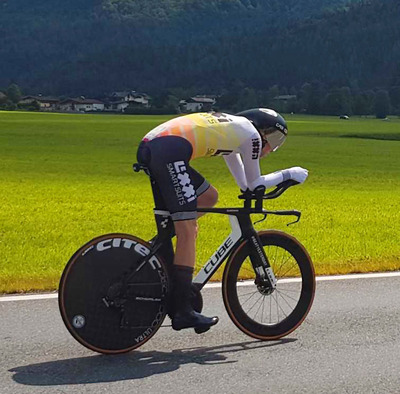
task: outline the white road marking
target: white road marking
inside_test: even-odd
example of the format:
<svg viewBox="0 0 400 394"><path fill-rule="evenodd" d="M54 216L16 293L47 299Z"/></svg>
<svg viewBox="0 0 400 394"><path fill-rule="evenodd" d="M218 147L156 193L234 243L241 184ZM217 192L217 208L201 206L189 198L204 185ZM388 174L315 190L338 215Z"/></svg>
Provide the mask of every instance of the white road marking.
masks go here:
<svg viewBox="0 0 400 394"><path fill-rule="evenodd" d="M0 302L15 301L21 301L40 300L47 299L58 298L58 294L56 293L44 293L42 294L32 294L22 295L4 296L0 297Z"/></svg>
<svg viewBox="0 0 400 394"><path fill-rule="evenodd" d="M400 277L400 270L395 272L379 273L355 274L343 275L321 276L316 276L316 282L323 281L348 280L363 279L387 278L396 277ZM44 294L38 294L16 295L10 295L0 296L0 302L23 301L50 299L58 298L58 293L46 293ZM290 278L286 279L279 280L279 283L299 282L301 280L298 278ZM216 283L210 283L205 286L205 288L221 288L221 283L220 282ZM247 286L255 284L250 280L248 281L244 281L238 284L238 286Z"/></svg>

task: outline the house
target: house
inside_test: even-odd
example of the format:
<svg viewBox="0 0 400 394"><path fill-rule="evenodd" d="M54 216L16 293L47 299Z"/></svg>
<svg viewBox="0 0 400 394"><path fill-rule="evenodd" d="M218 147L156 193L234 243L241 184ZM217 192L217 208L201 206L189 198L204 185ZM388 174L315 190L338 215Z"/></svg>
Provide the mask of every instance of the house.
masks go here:
<svg viewBox="0 0 400 394"><path fill-rule="evenodd" d="M133 100L133 98L132 91L121 91L119 92L113 92L109 97L110 101L123 101L127 102Z"/></svg>
<svg viewBox="0 0 400 394"><path fill-rule="evenodd" d="M103 111L105 106L103 102L99 100L93 99L87 99L83 97L78 98L70 98L63 101L58 105L61 111L85 112L96 111Z"/></svg>
<svg viewBox="0 0 400 394"><path fill-rule="evenodd" d="M213 96L207 96L203 95L203 96L198 95L185 100L179 101L179 107L181 112L192 112L207 111L211 111L216 102L216 98Z"/></svg>
<svg viewBox="0 0 400 394"><path fill-rule="evenodd" d="M132 103L135 105L140 105L145 107L149 107L150 105L150 96L144 93L135 93L133 96L133 98Z"/></svg>
<svg viewBox="0 0 400 394"><path fill-rule="evenodd" d="M147 94L143 93L141 93L131 90L133 91L126 91L114 92L109 96L109 100L110 104L119 103L125 102L134 106L140 106L149 107L150 105L150 98Z"/></svg>
<svg viewBox="0 0 400 394"><path fill-rule="evenodd" d="M295 95L278 95L273 98L273 100L282 102L286 103L291 100L296 100L297 98L297 96Z"/></svg>
<svg viewBox="0 0 400 394"><path fill-rule="evenodd" d="M60 101L58 98L52 97L44 97L40 95L36 96L23 96L19 102L19 104L26 104L28 105L34 103L35 101L39 103L41 112L42 111L52 111L56 110Z"/></svg>
<svg viewBox="0 0 400 394"><path fill-rule="evenodd" d="M118 112L124 112L127 107L129 106L129 102L123 100L119 100L121 101L108 102L105 107L106 112L107 111Z"/></svg>

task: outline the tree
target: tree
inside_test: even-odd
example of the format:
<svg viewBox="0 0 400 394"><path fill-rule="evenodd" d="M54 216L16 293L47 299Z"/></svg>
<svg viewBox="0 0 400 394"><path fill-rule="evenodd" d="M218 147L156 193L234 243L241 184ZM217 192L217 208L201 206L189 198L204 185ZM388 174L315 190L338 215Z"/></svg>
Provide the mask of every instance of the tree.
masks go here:
<svg viewBox="0 0 400 394"><path fill-rule="evenodd" d="M342 112L342 97L341 93L339 89L332 89L326 96L323 103L323 112L328 115L340 115Z"/></svg>
<svg viewBox="0 0 400 394"><path fill-rule="evenodd" d="M15 104L16 104L20 101L22 94L20 89L17 84L12 83L14 84L10 84L6 92L8 99Z"/></svg>
<svg viewBox="0 0 400 394"><path fill-rule="evenodd" d="M339 89L341 96L341 112L342 114L351 115L352 113L352 96L350 88L346 86Z"/></svg>
<svg viewBox="0 0 400 394"><path fill-rule="evenodd" d="M368 110L367 114L373 114L375 110L375 101L376 93L372 90L366 90L368 91L364 92L364 96L366 99Z"/></svg>
<svg viewBox="0 0 400 394"><path fill-rule="evenodd" d="M275 84L269 88L267 94L268 102L268 106L273 106L275 102L274 103L274 99L275 97L280 95L280 90L279 86Z"/></svg>
<svg viewBox="0 0 400 394"><path fill-rule="evenodd" d="M387 118L386 117L390 111L391 104L390 103L390 98L388 92L385 90L381 90L376 93L375 100L375 108L376 118L381 119Z"/></svg>
<svg viewBox="0 0 400 394"><path fill-rule="evenodd" d="M348 115L352 114L352 98L351 91L349 87L344 87L340 88L336 88L331 90L325 97L323 104L323 113L330 115L339 115L344 114Z"/></svg>
<svg viewBox="0 0 400 394"><path fill-rule="evenodd" d="M400 86L393 86L389 91L390 101L391 99L392 110L394 110L394 113L399 114L400 114Z"/></svg>
<svg viewBox="0 0 400 394"><path fill-rule="evenodd" d="M225 90L218 99L217 102L217 107L218 111L221 111L234 112L234 106L236 105L237 99L237 95L231 91Z"/></svg>
<svg viewBox="0 0 400 394"><path fill-rule="evenodd" d="M367 98L365 94L358 94L354 97L353 102L353 111L355 115L366 115L370 113L370 109L369 107Z"/></svg>
<svg viewBox="0 0 400 394"><path fill-rule="evenodd" d="M5 104L7 101L7 97L1 90L0 92L0 105Z"/></svg>
<svg viewBox="0 0 400 394"><path fill-rule="evenodd" d="M234 108L236 113L237 112L242 111L247 109L254 108L259 106L258 98L256 93L253 89L249 88L245 88L241 93L238 98L236 108Z"/></svg>
<svg viewBox="0 0 400 394"><path fill-rule="evenodd" d="M321 103L324 96L324 90L321 82L319 81L314 81L311 83L311 87L307 104L307 113L314 114L320 114L321 112L322 107Z"/></svg>

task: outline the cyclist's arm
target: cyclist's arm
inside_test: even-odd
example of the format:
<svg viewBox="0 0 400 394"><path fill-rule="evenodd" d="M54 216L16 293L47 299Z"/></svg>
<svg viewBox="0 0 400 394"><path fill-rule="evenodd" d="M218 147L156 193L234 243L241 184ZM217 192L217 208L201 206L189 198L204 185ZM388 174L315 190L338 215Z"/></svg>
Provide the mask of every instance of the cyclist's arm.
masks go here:
<svg viewBox="0 0 400 394"><path fill-rule="evenodd" d="M223 156L226 163L230 171L234 178L235 178L236 182L241 190L246 190L248 186L247 185L246 177L242 160L239 153L231 153L231 154Z"/></svg>
<svg viewBox="0 0 400 394"><path fill-rule="evenodd" d="M251 190L258 186L263 185L267 188L269 188L277 185L285 180L290 179L290 174L287 170L279 171L266 175L261 175L260 170L259 160L261 149L261 139L257 133L255 133L240 146L240 152L242 157L245 175L248 187Z"/></svg>

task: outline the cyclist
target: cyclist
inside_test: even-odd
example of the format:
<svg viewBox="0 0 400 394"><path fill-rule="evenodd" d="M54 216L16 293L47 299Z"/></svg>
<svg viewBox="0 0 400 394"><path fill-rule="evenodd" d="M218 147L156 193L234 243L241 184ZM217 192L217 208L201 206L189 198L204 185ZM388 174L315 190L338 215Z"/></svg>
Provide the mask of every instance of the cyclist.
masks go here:
<svg viewBox="0 0 400 394"><path fill-rule="evenodd" d="M176 330L192 327L205 331L218 322L218 317L207 317L194 311L190 301L192 278L195 262L195 246L197 234L197 207L214 207L218 198L218 192L195 170L189 164L190 160L201 157L223 156L228 167L241 190L252 189L258 186L272 187L288 179L303 183L308 175L308 171L300 167L294 167L262 176L260 172L259 159L280 147L285 140L288 132L286 123L282 116L270 109L258 108L248 110L232 115L221 113L196 113L175 118L160 125L145 135L138 149L137 156L139 162L146 165L157 183L173 221L177 239L173 270L174 291L173 296L175 313L172 317L172 327Z"/></svg>

